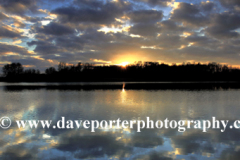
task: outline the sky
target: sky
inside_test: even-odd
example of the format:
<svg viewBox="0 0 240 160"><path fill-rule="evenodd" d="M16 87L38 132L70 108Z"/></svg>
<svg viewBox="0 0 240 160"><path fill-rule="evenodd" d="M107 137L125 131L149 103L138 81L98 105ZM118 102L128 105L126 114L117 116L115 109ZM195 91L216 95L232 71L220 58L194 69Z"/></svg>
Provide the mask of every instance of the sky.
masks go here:
<svg viewBox="0 0 240 160"><path fill-rule="evenodd" d="M6 64L14 62L20 62L26 68L36 68L43 71L48 67L57 66L59 62L65 62L71 65L79 62L100 65L110 65L134 63L136 61L151 61L170 64L180 64L189 62L194 63L202 63L217 62L222 64L226 64L236 67L240 66L240 0L214 0L210 1L186 0L78 0L0 0L0 67Z"/></svg>

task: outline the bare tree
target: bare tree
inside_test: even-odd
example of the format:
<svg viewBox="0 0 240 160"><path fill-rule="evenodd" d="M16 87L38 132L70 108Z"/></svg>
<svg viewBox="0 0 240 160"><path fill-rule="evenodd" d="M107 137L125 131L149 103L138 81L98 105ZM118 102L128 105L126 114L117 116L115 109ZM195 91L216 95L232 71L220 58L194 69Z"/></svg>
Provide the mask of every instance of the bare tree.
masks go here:
<svg viewBox="0 0 240 160"><path fill-rule="evenodd" d="M2 70L5 76L10 76L22 74L24 69L22 65L23 64L17 63L11 63L13 64L8 64L4 65L4 68L3 66Z"/></svg>

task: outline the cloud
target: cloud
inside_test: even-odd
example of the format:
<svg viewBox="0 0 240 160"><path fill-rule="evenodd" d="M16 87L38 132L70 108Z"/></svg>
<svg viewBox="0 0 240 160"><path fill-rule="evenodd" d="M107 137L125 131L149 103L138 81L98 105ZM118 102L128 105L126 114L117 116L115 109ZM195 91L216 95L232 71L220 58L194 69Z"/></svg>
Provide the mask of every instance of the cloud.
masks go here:
<svg viewBox="0 0 240 160"><path fill-rule="evenodd" d="M35 47L34 52L41 54L54 54L61 53L61 46L57 46L51 43L46 41L42 41L38 40L39 41L33 41L26 43L30 46L36 45L36 49Z"/></svg>
<svg viewBox="0 0 240 160"><path fill-rule="evenodd" d="M208 1L204 2L201 2L200 5L200 9L203 11L208 12L213 10L215 5L214 2Z"/></svg>
<svg viewBox="0 0 240 160"><path fill-rule="evenodd" d="M180 48L182 44L183 46L185 43L179 35L175 35L161 34L157 39L157 44L160 48L167 49L176 48L174 49L179 48Z"/></svg>
<svg viewBox="0 0 240 160"><path fill-rule="evenodd" d="M35 52L41 55L55 54L59 54L61 57L62 55L60 54L68 53L76 54L78 52L82 51L85 43L89 41L92 43L92 42L97 35L91 34L91 37L87 37L87 35L84 37L79 37L72 33L76 32L70 28L63 26L55 25L59 27L53 28L52 27L51 22L50 25L51 27L48 27L41 29L41 32L38 32L34 31L39 34L36 37L40 40L35 40L27 43L29 47L30 46L36 46L34 50L34 52ZM51 32L51 29L56 31ZM93 40L88 40L92 37ZM39 31L39 28L35 29Z"/></svg>
<svg viewBox="0 0 240 160"><path fill-rule="evenodd" d="M48 25L36 28L36 31L34 32L39 33L43 33L49 35L55 35L60 36L68 34L73 34L75 32L74 29L73 29L69 27L65 26L64 25L53 22L49 23Z"/></svg>
<svg viewBox="0 0 240 160"><path fill-rule="evenodd" d="M152 152L148 155L140 156L136 159L141 158L139 159L154 160L173 160L173 158L169 157L168 152L159 152L153 151L155 152Z"/></svg>
<svg viewBox="0 0 240 160"><path fill-rule="evenodd" d="M0 12L0 20L4 20L9 18L4 14L5 13Z"/></svg>
<svg viewBox="0 0 240 160"><path fill-rule="evenodd" d="M196 153L200 152L201 153L205 152L206 153L215 153L215 151L214 147L210 142L211 136L210 134L197 131L189 131L185 133L184 134L184 135L172 137L171 139L174 147L179 149L179 154L184 155L190 154L192 153ZM201 143L198 142L203 140L207 142L205 144Z"/></svg>
<svg viewBox="0 0 240 160"><path fill-rule="evenodd" d="M29 54L29 52L26 48L16 45L11 45L4 43L0 43L0 55L7 55L16 54L25 55Z"/></svg>
<svg viewBox="0 0 240 160"><path fill-rule="evenodd" d="M26 24L20 21L16 20L14 22L14 26L19 28L23 28L26 27Z"/></svg>
<svg viewBox="0 0 240 160"><path fill-rule="evenodd" d="M100 7L103 7L104 5L103 1L99 0L75 0L74 3L74 5L77 5L82 8L87 8L96 9Z"/></svg>
<svg viewBox="0 0 240 160"><path fill-rule="evenodd" d="M199 9L198 5L191 4L187 3L181 2L176 9L174 9L171 15L171 20L173 20L184 24L185 25L189 25L195 27L199 27L207 25L209 21L208 17L202 14L200 9Z"/></svg>
<svg viewBox="0 0 240 160"><path fill-rule="evenodd" d="M0 28L0 38L19 38L23 36L21 36L22 32L20 32L20 31L13 28L9 26L3 25L1 25Z"/></svg>
<svg viewBox="0 0 240 160"><path fill-rule="evenodd" d="M178 23L172 20L165 20L160 23L157 23L160 25L161 33L167 33L176 34L180 34L185 30L186 30L188 29L182 26L178 24L180 23Z"/></svg>
<svg viewBox="0 0 240 160"><path fill-rule="evenodd" d="M9 146L5 149L1 155L1 158L3 159L7 159L24 160L28 160L35 159L37 158L38 148L36 147L27 147L27 145L22 143L22 144L15 145Z"/></svg>
<svg viewBox="0 0 240 160"><path fill-rule="evenodd" d="M0 32L1 47L3 47L0 59L7 59L9 63L18 59L23 62L21 55L23 55L29 65L35 65L37 57L39 58L36 67L45 68L42 66L52 65L48 60L55 64L59 61L65 61L71 63L76 63L77 61L90 62L95 59L106 61L111 61L111 64L118 64L125 61L153 61L160 60L169 63L186 61L190 58L196 61L208 60L219 61L224 61L227 63L238 64L238 50L240 21L239 14L240 9L239 2L235 0L204 1L182 2L177 2L170 0L133 0L129 1L121 0L111 0L107 1L97 0L75 0L71 1L61 0L48 1L30 0L25 0L21 1L13 0L6 1L0 0L0 5L1 9L0 16L1 23ZM14 40L19 40L17 45L10 45ZM29 53L34 51L35 59ZM8 46L4 46L5 42L9 42Z"/></svg>
<svg viewBox="0 0 240 160"><path fill-rule="evenodd" d="M240 6L240 1L236 0L219 0L222 5L227 7L231 7L232 8L236 6Z"/></svg>
<svg viewBox="0 0 240 160"><path fill-rule="evenodd" d="M0 0L0 8L2 8L5 12L13 14L17 14L22 15L28 11L35 12L37 8L36 0L20 0L22 1L16 0Z"/></svg>
<svg viewBox="0 0 240 160"><path fill-rule="evenodd" d="M155 24L138 24L134 25L133 27L131 27L129 32L136 35L147 36L156 36L159 31L160 33L160 28Z"/></svg>
<svg viewBox="0 0 240 160"><path fill-rule="evenodd" d="M54 147L59 150L64 151L68 151L73 152L81 150L81 152L75 154L75 158L83 159L84 158L93 158L102 157L105 155L109 156L118 155L120 154L121 157L132 152L132 148L124 146L124 144L117 141L115 137L113 135L109 134L103 134L95 135L97 134L91 135L81 135L75 133L71 134L61 135L58 144Z"/></svg>
<svg viewBox="0 0 240 160"><path fill-rule="evenodd" d="M152 23L159 21L163 18L163 13L162 11L150 10L136 10L138 11L134 11L128 14L129 17L133 23L147 23L154 22Z"/></svg>
<svg viewBox="0 0 240 160"><path fill-rule="evenodd" d="M26 20L27 21L34 23L38 22L45 19L46 18L38 17L34 17L26 16L24 17Z"/></svg>
<svg viewBox="0 0 240 160"><path fill-rule="evenodd" d="M240 28L240 22L239 24L240 19L240 15L238 15L233 13L227 12L223 12L225 13L217 14L213 15L211 19L211 23L212 22L206 30L206 33L213 37L221 39L222 38L237 38L239 37L239 33L235 31L236 29Z"/></svg>
<svg viewBox="0 0 240 160"><path fill-rule="evenodd" d="M135 0L133 1L139 2L143 2L151 6L156 6L157 5L162 6L166 6L164 7L168 6L169 3L173 1L171 0Z"/></svg>
<svg viewBox="0 0 240 160"><path fill-rule="evenodd" d="M92 6L90 7L84 7L86 8L81 7L79 8L71 6L68 7L58 8L52 11L51 13L56 14L58 15L58 19L63 23L69 23L67 22L74 23L85 23L106 24L110 24L114 22L116 17L117 18L123 16L124 12L128 11L131 9L131 5L121 0L117 0L119 1L107 1L106 4L100 3L96 3L95 2L93 6L89 5L93 3L92 1L84 1L79 4L83 3L87 6Z"/></svg>
<svg viewBox="0 0 240 160"><path fill-rule="evenodd" d="M163 145L164 141L161 136L160 138L159 135L155 134L157 133L157 130L150 129L152 130L147 129L143 129L142 131L141 129L141 133L136 133L131 137L131 141L129 142L132 146L136 147L145 148L152 148L158 146Z"/></svg>

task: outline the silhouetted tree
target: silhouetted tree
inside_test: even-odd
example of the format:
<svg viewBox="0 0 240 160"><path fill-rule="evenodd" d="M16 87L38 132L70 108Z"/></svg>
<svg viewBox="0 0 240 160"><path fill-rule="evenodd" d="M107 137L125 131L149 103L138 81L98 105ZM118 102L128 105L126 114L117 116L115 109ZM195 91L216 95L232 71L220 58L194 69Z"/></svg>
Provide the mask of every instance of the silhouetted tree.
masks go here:
<svg viewBox="0 0 240 160"><path fill-rule="evenodd" d="M45 71L46 74L49 75L56 73L56 69L53 67L49 67L51 68L47 68Z"/></svg>
<svg viewBox="0 0 240 160"><path fill-rule="evenodd" d="M89 63L85 63L84 65L84 69L87 70L93 69L93 65Z"/></svg>
<svg viewBox="0 0 240 160"><path fill-rule="evenodd" d="M79 62L76 67L76 71L79 72L81 72L83 67L82 68L82 64L83 63Z"/></svg>
<svg viewBox="0 0 240 160"><path fill-rule="evenodd" d="M59 72L67 69L67 66L65 62L60 62L58 65L58 70Z"/></svg>
<svg viewBox="0 0 240 160"><path fill-rule="evenodd" d="M39 73L41 72L37 69L38 70L34 69L26 69L25 71L24 69L24 74L31 75L41 74Z"/></svg>
<svg viewBox="0 0 240 160"><path fill-rule="evenodd" d="M214 62L206 64L197 63L184 63L181 65L172 64L172 65L156 62L143 62L139 61L128 65L124 67L116 65L104 66L98 66L88 63L79 63L75 65L68 65L64 62L60 62L58 66L58 71L53 67L47 68L45 71L46 75L40 74L39 70L32 69L28 69L24 71L22 65L19 63L14 63L3 66L3 74L9 77L5 78L9 81L63 81L61 82L71 81L120 81L118 80L125 81L240 81L237 75L240 75L240 70L232 68L226 65L222 65L218 63ZM21 74L21 76L16 76L13 78L9 75L18 75Z"/></svg>
<svg viewBox="0 0 240 160"><path fill-rule="evenodd" d="M22 74L24 69L22 65L23 64L17 63L11 63L13 64L8 64L4 65L4 67L2 69L4 75L7 76L12 76Z"/></svg>

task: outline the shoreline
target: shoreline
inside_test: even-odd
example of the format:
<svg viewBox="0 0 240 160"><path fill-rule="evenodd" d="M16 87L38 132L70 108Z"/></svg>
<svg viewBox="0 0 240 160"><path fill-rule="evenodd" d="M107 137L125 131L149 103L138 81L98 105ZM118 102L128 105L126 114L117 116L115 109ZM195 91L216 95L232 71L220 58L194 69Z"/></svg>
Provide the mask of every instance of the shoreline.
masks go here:
<svg viewBox="0 0 240 160"><path fill-rule="evenodd" d="M87 83L83 82L75 83L68 82L62 83L45 83L41 82L43 83L6 83L1 86L0 87L4 89L5 90L12 91L17 90L21 91L22 90L37 90L41 89L52 90L124 90L176 90L221 90L236 89L240 89L240 82L111 82L113 83L105 82L91 82Z"/></svg>

